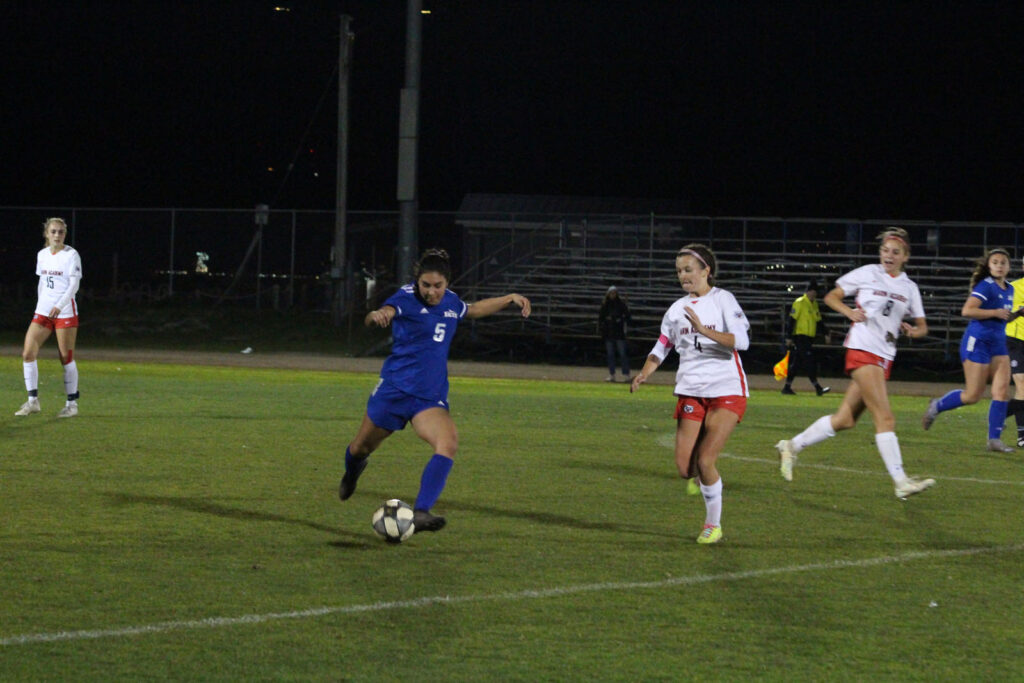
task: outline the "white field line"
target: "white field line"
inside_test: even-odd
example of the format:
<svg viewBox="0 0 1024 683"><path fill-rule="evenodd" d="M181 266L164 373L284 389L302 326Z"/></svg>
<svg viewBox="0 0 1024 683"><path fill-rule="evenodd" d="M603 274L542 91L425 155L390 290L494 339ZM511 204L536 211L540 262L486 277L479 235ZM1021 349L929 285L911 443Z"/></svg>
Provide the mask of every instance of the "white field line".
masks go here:
<svg viewBox="0 0 1024 683"><path fill-rule="evenodd" d="M855 560L845 560L714 574L673 577L656 581L610 582L477 595L424 597L415 599L344 606L327 606L296 611L161 622L151 624L107 629L63 631L17 635L0 638L0 646L10 646L107 638L119 638L142 635L267 623L276 621L306 619L327 616L418 609L439 605L457 605L482 602L517 602L526 600L552 598L588 593L658 589L716 582L739 581L779 575L869 567L922 560L932 560L1024 551L1024 543L1011 545L935 551L920 551Z"/></svg>
<svg viewBox="0 0 1024 683"><path fill-rule="evenodd" d="M869 476L889 476L880 460L878 469L868 470L816 463L809 463L798 458L795 470L813 469ZM1007 486L1024 486L1024 480L996 480L971 477L937 476L929 473L928 476L932 476L938 480L945 481ZM778 457L761 458L723 453L719 457L741 461L759 463L765 463L778 466ZM674 448L674 434L664 434L656 437L656 443L660 446L670 449ZM769 446L768 451L774 451L773 446Z"/></svg>
<svg viewBox="0 0 1024 683"><path fill-rule="evenodd" d="M823 464L807 463L798 459L795 470L806 469L815 469L864 475L876 475L886 477L890 476L884 470L884 466L879 459L879 469L871 471ZM961 482L1009 486L1024 486L1024 480L1011 481L984 479L972 477L959 477L930 475L941 481ZM763 462L778 466L778 458L759 458L744 456L739 456L723 453L721 457L735 460L751 462Z"/></svg>

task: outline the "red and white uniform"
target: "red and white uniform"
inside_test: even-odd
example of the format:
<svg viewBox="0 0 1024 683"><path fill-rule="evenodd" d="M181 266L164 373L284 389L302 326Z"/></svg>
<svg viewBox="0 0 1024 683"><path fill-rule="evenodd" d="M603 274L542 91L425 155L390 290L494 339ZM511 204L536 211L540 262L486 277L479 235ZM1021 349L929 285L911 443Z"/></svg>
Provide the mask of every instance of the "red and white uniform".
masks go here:
<svg viewBox="0 0 1024 683"><path fill-rule="evenodd" d="M660 336L650 353L663 361L673 347L681 358L676 378L675 395L711 398L730 396L749 396L748 384L738 352L749 347L749 322L734 296L728 291L714 287L703 296L686 296L674 302L663 317ZM733 334L735 338L735 348L728 348L695 331L686 317L684 307L690 307L704 326L718 332Z"/></svg>
<svg viewBox="0 0 1024 683"><path fill-rule="evenodd" d="M904 272L894 277L886 273L882 265L877 263L860 267L840 277L835 283L847 296L856 295L856 307L865 313L867 320L861 323L852 323L844 343L845 348L865 351L891 361L896 356L896 340L900 334L900 326L904 318L925 318L921 295L917 286Z"/></svg>
<svg viewBox="0 0 1024 683"><path fill-rule="evenodd" d="M77 316L78 312L74 296L77 291L82 274L81 260L77 251L69 246L65 246L55 254L47 247L38 251L36 273L40 278L38 286L38 296L35 313L48 317L54 307L61 309L58 318L71 318Z"/></svg>

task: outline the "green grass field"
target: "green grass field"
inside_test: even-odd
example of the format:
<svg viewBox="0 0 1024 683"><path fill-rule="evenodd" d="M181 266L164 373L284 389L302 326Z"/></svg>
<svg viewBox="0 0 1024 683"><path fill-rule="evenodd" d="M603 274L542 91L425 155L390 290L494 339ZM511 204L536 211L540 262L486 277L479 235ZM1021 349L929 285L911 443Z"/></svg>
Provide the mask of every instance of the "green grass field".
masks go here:
<svg viewBox="0 0 1024 683"><path fill-rule="evenodd" d="M674 474L670 387L648 386L631 396L624 385L452 378L451 404L460 433L461 450L437 512L448 516L448 528L393 547L370 530L370 515L385 497L413 500L429 450L409 431L394 435L374 457L353 498L343 504L335 497L344 448L361 418L374 375L82 362L81 417L57 421L62 388L55 361L41 361L43 414L14 418L22 399L20 358L0 358L0 492L0 679L11 680L671 680L1020 680L1024 675L1024 535L1021 531L1024 456L984 453L986 403L943 416L927 434L917 423L926 398L894 398L906 469L939 480L935 489L899 503L874 445L870 421L802 454L792 484L780 480L773 444L833 409L842 398L756 392L720 463L725 487L724 542L710 548L695 544L705 509Z"/></svg>

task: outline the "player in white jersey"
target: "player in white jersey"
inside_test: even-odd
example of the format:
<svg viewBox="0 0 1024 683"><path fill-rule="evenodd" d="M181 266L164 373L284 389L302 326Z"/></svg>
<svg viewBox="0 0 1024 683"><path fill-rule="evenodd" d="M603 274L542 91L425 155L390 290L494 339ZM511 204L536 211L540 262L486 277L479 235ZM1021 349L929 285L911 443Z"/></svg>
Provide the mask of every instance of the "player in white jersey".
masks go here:
<svg viewBox="0 0 1024 683"><path fill-rule="evenodd" d="M852 381L837 412L818 419L807 429L791 439L776 443L780 458L780 472L785 480L792 481L792 469L798 454L805 448L834 436L838 431L853 428L866 407L874 420L876 445L895 486L895 495L901 500L927 489L935 483L933 479L913 479L904 472L900 448L895 432L895 419L889 403L886 385L896 353L896 340L901 333L914 339L925 336L928 330L918 286L903 272L910 253L908 233L901 228L888 228L880 234L880 263L860 267L840 277L835 286L824 298L826 305L848 318L852 323L844 344L847 349L845 368ZM855 307L851 308L842 301L845 296L855 296ZM911 318L912 324L905 321L905 317Z"/></svg>
<svg viewBox="0 0 1024 683"><path fill-rule="evenodd" d="M632 381L631 392L637 390L660 365L673 348L680 355L674 394L678 397L674 416L677 422L675 442L675 459L679 475L688 480L697 475L706 507L706 519L697 543L708 544L721 541L722 480L717 468L717 457L744 414L749 393L745 374L738 353L749 347L748 320L733 295L713 285L718 263L713 253L706 245L690 244L679 250L676 257L677 276L686 295L675 302L664 315L660 336L641 370Z"/></svg>
<svg viewBox="0 0 1024 683"><path fill-rule="evenodd" d="M43 343L55 332L63 371L66 398L66 403L56 417L74 417L78 411L78 371L73 355L77 335L78 313L75 297L82 274L81 260L77 251L64 243L68 227L63 219L54 217L45 220L43 232L47 244L37 255L36 273L39 277L38 296L34 314L25 336L23 351L24 379L29 398L14 415L25 416L41 411L38 396L38 352Z"/></svg>

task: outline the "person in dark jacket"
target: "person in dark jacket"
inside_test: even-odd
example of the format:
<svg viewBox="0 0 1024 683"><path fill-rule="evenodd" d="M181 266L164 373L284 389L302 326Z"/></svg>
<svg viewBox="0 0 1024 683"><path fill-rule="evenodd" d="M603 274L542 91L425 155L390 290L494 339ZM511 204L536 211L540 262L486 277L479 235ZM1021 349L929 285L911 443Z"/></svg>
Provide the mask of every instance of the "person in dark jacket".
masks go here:
<svg viewBox="0 0 1024 683"><path fill-rule="evenodd" d="M614 382L617 362L621 367L623 378L627 382L631 380L629 362L626 326L632 322L630 313L627 303L620 297L616 286L612 285L608 288L599 311L598 325L601 336L605 343L609 373L606 381Z"/></svg>

